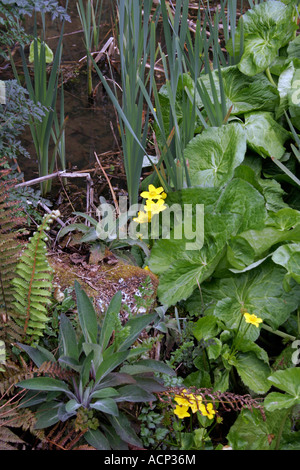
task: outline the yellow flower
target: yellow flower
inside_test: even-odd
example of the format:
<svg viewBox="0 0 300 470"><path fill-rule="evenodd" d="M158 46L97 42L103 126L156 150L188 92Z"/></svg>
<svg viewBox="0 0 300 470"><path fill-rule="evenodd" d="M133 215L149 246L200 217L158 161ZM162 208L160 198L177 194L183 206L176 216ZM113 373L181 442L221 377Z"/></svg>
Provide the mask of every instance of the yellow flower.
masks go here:
<svg viewBox="0 0 300 470"><path fill-rule="evenodd" d="M252 315L246 312L245 314L244 312L244 317L246 322L255 325L257 327L259 327L259 323L261 323L264 321L260 318L259 318L254 314L252 314Z"/></svg>
<svg viewBox="0 0 300 470"><path fill-rule="evenodd" d="M174 399L177 404L181 406L186 406L188 409L189 405L189 401L184 397L180 395L175 395Z"/></svg>
<svg viewBox="0 0 300 470"><path fill-rule="evenodd" d="M150 212L152 216L161 212L166 209L168 208L166 207L168 206L164 205L164 201L163 199L159 199L156 203L149 199L146 202L145 211Z"/></svg>
<svg viewBox="0 0 300 470"><path fill-rule="evenodd" d="M177 405L175 409L174 410L174 414L175 414L181 419L186 418L184 417L188 417L191 415L188 412L188 406L184 406Z"/></svg>
<svg viewBox="0 0 300 470"><path fill-rule="evenodd" d="M163 187L161 187L155 188L155 186L151 184L148 187L148 191L144 191L140 194L141 196L142 197L149 200L157 199L161 199L161 198L165 199L166 197L166 193L163 192Z"/></svg>
<svg viewBox="0 0 300 470"><path fill-rule="evenodd" d="M143 211L139 211L138 213L138 217L134 218L133 219L134 222L139 223L145 223L150 221L151 219L151 213L150 213Z"/></svg>
<svg viewBox="0 0 300 470"><path fill-rule="evenodd" d="M199 395L193 396L195 395L190 394L189 396L188 394L190 405L190 407L193 413L195 413L198 411L199 411L201 403L202 403L202 397Z"/></svg>
<svg viewBox="0 0 300 470"><path fill-rule="evenodd" d="M174 399L178 405L182 405L185 406L190 407L193 413L197 412L202 401L202 397L200 395L186 394L185 396L186 390L187 389L182 390L182 391L184 395L175 395Z"/></svg>
<svg viewBox="0 0 300 470"><path fill-rule="evenodd" d="M202 414L202 415L206 416L210 419L213 419L216 412L215 411L213 408L213 407L212 403L208 403L206 406L203 404L202 403L199 407L199 409Z"/></svg>

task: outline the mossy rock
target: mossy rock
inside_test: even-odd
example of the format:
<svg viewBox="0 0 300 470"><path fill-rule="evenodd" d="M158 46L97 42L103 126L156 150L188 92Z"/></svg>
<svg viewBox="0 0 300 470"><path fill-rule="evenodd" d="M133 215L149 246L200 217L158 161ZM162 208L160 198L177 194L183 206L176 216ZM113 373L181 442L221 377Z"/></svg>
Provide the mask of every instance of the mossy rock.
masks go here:
<svg viewBox="0 0 300 470"><path fill-rule="evenodd" d="M72 264L71 257L66 254L55 254L48 258L50 265L54 271L54 281L60 288L62 292L64 289L74 287L75 280L79 282L89 297L93 299L94 306L97 312L102 313L115 293L121 290L123 295L123 301L133 312L135 308L135 297L144 282L150 277L152 288L152 298L154 304L156 297L156 292L158 284L158 278L151 271L143 269L137 266L125 263L119 260L113 265L102 263L98 265L89 264L84 261L81 263Z"/></svg>

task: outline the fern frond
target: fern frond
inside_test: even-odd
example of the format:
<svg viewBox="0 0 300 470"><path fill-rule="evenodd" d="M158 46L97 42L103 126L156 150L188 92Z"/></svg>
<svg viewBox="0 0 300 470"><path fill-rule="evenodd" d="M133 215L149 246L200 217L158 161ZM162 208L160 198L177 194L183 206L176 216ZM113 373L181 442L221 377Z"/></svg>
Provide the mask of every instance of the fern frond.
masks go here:
<svg viewBox="0 0 300 470"><path fill-rule="evenodd" d="M44 441L44 430L35 430L36 418L35 413L28 408L20 408L19 403L25 394L22 393L13 397L13 399L2 402L1 397L0 398L0 450L17 450L18 447L26 445L25 441L19 437L20 431L17 435L14 430L22 430L22 432L29 432L41 441Z"/></svg>
<svg viewBox="0 0 300 470"><path fill-rule="evenodd" d="M35 369L31 365L27 365L26 361L22 361L22 364L18 364L12 361L8 361L4 364L5 371L0 372L0 397L5 395L14 390L16 384L21 381L29 379L34 377Z"/></svg>
<svg viewBox="0 0 300 470"><path fill-rule="evenodd" d="M47 247L46 245L47 237L46 233L54 219L59 215L58 211L54 211L44 217L43 221L29 242L16 267L16 277L11 281L15 288L14 293L15 300L14 305L16 314L15 319L16 323L23 328L24 334L28 336L27 342L37 342L42 335L49 319L47 313L47 307L51 302L51 292L53 275L53 271L48 262L47 257Z"/></svg>
<svg viewBox="0 0 300 470"><path fill-rule="evenodd" d="M13 304L14 300L13 291L12 280L15 275L15 270L21 251L22 247L18 240L18 229L24 226L25 222L25 218L20 216L20 211L19 204L15 201L10 201L10 197L17 180L11 177L11 169L7 167L7 162L5 158L0 158L0 339L5 341L7 349L10 349L10 345L21 339L19 328L12 319L14 312Z"/></svg>

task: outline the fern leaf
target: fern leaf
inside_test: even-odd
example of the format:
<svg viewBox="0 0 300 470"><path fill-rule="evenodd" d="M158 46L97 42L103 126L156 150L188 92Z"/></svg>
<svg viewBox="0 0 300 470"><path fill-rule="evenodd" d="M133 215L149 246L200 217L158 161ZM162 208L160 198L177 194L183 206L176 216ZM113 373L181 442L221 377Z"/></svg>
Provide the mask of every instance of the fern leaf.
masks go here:
<svg viewBox="0 0 300 470"><path fill-rule="evenodd" d="M12 319L14 312L13 304L14 302L12 280L15 275L15 270L21 251L21 245L18 240L18 231L19 227L23 227L25 223L25 218L20 217L20 209L19 204L15 201L10 201L10 197L17 180L11 177L11 171L8 167L6 159L0 157L0 337L5 341L7 348L12 343L20 340L19 328L14 323Z"/></svg>
<svg viewBox="0 0 300 470"><path fill-rule="evenodd" d="M15 288L14 295L15 299L14 306L18 314L16 321L19 325L23 327L24 334L28 335L27 342L36 342L41 337L49 319L47 315L47 305L51 304L51 292L53 275L53 271L48 262L47 257L47 247L46 245L47 237L46 233L49 229L49 225L59 215L58 211L54 211L50 214L45 216L43 221L36 232L30 240L16 267L16 277L11 281Z"/></svg>

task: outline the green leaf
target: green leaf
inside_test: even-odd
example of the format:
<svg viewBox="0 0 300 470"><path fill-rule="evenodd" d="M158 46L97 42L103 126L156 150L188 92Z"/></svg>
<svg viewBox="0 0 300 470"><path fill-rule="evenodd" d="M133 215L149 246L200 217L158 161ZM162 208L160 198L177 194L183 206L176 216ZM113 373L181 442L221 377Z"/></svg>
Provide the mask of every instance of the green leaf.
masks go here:
<svg viewBox="0 0 300 470"><path fill-rule="evenodd" d="M300 285L300 243L296 244L286 244L281 246L273 253L272 258L273 262L282 266L287 270L286 274L283 281L285 290L288 291L290 290L290 280L293 279Z"/></svg>
<svg viewBox="0 0 300 470"><path fill-rule="evenodd" d="M81 327L83 334L85 338L86 342L97 343L98 325L95 311L91 301L85 292L77 281L75 281L75 289L77 301L78 314Z"/></svg>
<svg viewBox="0 0 300 470"><path fill-rule="evenodd" d="M89 429L84 435L84 437L88 444L89 444L96 449L101 451L106 450L110 450L111 448L109 442L104 435L99 429L95 430L93 430Z"/></svg>
<svg viewBox="0 0 300 470"><path fill-rule="evenodd" d="M297 35L294 40L290 41L287 48L287 53L289 58L296 58L300 59L300 47L299 49L300 41L300 37Z"/></svg>
<svg viewBox="0 0 300 470"><path fill-rule="evenodd" d="M156 399L155 395L152 394L144 390L138 386L136 385L126 385L119 388L118 391L121 395L115 399L117 403L118 402L126 401L129 402L144 402L155 401Z"/></svg>
<svg viewBox="0 0 300 470"><path fill-rule="evenodd" d="M64 313L62 313L60 319L60 334L62 341L63 345L63 349L64 355L72 358L77 361L79 359L79 355L77 339L76 334L70 321Z"/></svg>
<svg viewBox="0 0 300 470"><path fill-rule="evenodd" d="M295 71L294 63L292 61L282 72L279 77L277 86L280 98L280 102L275 114L276 120L284 114L284 111L288 109L289 103L289 95L292 85L292 83Z"/></svg>
<svg viewBox="0 0 300 470"><path fill-rule="evenodd" d="M292 124L299 130L300 128L300 67L296 69L292 79L291 86L288 95L289 112Z"/></svg>
<svg viewBox="0 0 300 470"><path fill-rule="evenodd" d="M255 112L250 114L245 115L245 127L247 139L247 143L249 147L263 157L273 157L280 159L286 151L284 144L291 134L287 131L279 124L275 120L272 113L266 112Z"/></svg>
<svg viewBox="0 0 300 470"><path fill-rule="evenodd" d="M85 358L82 365L80 373L80 381L82 385L83 389L85 387L88 382L90 377L92 361L94 356L94 351L92 350Z"/></svg>
<svg viewBox="0 0 300 470"><path fill-rule="evenodd" d="M218 279L203 283L201 286L203 301L206 308L206 314L212 314L224 322L227 328L233 329L237 328L241 313L241 311L246 311L257 316L267 323L275 330L288 319L291 313L298 308L300 300L300 292L297 287L287 293L283 287L283 279L285 274L285 270L279 266L274 264L270 259L268 259L256 268L244 273ZM250 327L246 336L250 339L255 340L259 333L259 328ZM190 302L197 303L201 302L200 294L196 290Z"/></svg>
<svg viewBox="0 0 300 470"><path fill-rule="evenodd" d="M236 367L236 369L244 384L256 393L263 394L267 392L271 386L268 380L269 375L271 371L269 365L262 361L252 352L246 353L239 353L236 357L232 359L230 363Z"/></svg>
<svg viewBox="0 0 300 470"><path fill-rule="evenodd" d="M244 74L239 70L238 66L230 66L221 68L224 91L226 98L227 111L231 108L231 115L240 115L252 111L274 111L275 107L278 102L278 92L275 86L270 83L265 74L261 73L251 77ZM209 95L212 97L211 84L208 74L200 76L198 80L203 84ZM219 98L220 96L220 88L218 75L217 71L213 71L212 76ZM196 93L196 101L198 106L202 105L200 97ZM193 95L193 88L191 92Z"/></svg>
<svg viewBox="0 0 300 470"><path fill-rule="evenodd" d="M173 376L176 375L173 369L172 369L167 365L163 362L150 359L144 359L146 360L141 360L137 362L133 365L127 365L127 364L123 366L120 372L129 374L133 375L142 373L146 372L156 372Z"/></svg>
<svg viewBox="0 0 300 470"><path fill-rule="evenodd" d="M275 371L272 375L268 377L269 382L274 386L279 389L287 393L284 394L275 392L273 392L267 395L264 401L264 405L268 411L281 410L281 409L290 408L296 405L300 404L300 368L296 367L291 367L291 368L280 370Z"/></svg>
<svg viewBox="0 0 300 470"><path fill-rule="evenodd" d="M48 377L37 377L19 382L18 382L17 386L30 390L49 391L55 391L70 392L69 388L67 384L61 380L55 379Z"/></svg>
<svg viewBox="0 0 300 470"><path fill-rule="evenodd" d="M75 399L71 399L66 403L65 408L67 413L72 413L76 411L76 410L82 406L81 403L77 403L79 402Z"/></svg>
<svg viewBox="0 0 300 470"><path fill-rule="evenodd" d="M261 230L250 230L243 232L230 240L227 253L227 258L231 265L240 270L248 266L254 262L266 256L271 248L276 244L289 241L300 241L300 224L296 224L295 228L290 229L281 229L269 226L264 228Z"/></svg>
<svg viewBox="0 0 300 470"><path fill-rule="evenodd" d="M162 304L169 306L171 305L175 305L178 301L187 299L192 294L198 283L200 283L209 277L213 272L223 255L223 249L218 249L212 246L210 247L203 247L200 253L196 253L194 261L186 259L175 261L160 279L160 282L157 291L158 296Z"/></svg>
<svg viewBox="0 0 300 470"><path fill-rule="evenodd" d="M223 187L233 176L235 168L242 163L246 150L246 140L245 133L241 125L236 123L232 123L217 128L213 127L205 130L190 141L184 152L185 159L189 161L191 184L195 186L210 187Z"/></svg>
<svg viewBox="0 0 300 470"><path fill-rule="evenodd" d="M103 361L100 365L96 372L96 382L100 381L107 375L115 369L121 364L125 361L129 353L129 351L120 351L122 352L117 352L106 358Z"/></svg>
<svg viewBox="0 0 300 470"><path fill-rule="evenodd" d="M130 328L130 332L124 341L124 342L119 345L118 351L122 351L128 349L136 340L144 329L152 323L157 317L157 312L152 314L148 314L132 318L127 321L126 326Z"/></svg>
<svg viewBox="0 0 300 470"><path fill-rule="evenodd" d="M213 206L213 199L210 198L210 205L205 206L204 229L204 246L199 250L185 250L185 240L158 240L152 250L149 262L150 269L161 274L157 292L160 300L165 305L173 305L177 302L190 296L199 283L211 276L225 253L226 244L231 237L249 228L263 227L266 216L265 200L262 194L244 179L235 178L227 184L224 190L219 192L215 191L216 202ZM160 264L164 269L159 268Z"/></svg>
<svg viewBox="0 0 300 470"><path fill-rule="evenodd" d="M99 344L103 352L105 350L108 344L111 337L112 333L115 328L115 323L116 317L119 313L121 309L122 301L122 292L118 291L112 298L108 307L106 311L100 333Z"/></svg>
<svg viewBox="0 0 300 470"><path fill-rule="evenodd" d="M296 367L292 367L287 369L275 371L272 375L267 378L272 384L274 386L281 390L286 392L297 399L300 399L300 368Z"/></svg>
<svg viewBox="0 0 300 470"><path fill-rule="evenodd" d="M274 450L276 443L276 438L278 435L281 424L284 417L284 412L273 413L265 412L266 419L260 410L255 408L251 410L247 409L243 409L240 413L235 422L231 427L229 432L227 435L228 444L235 450Z"/></svg>
<svg viewBox="0 0 300 470"><path fill-rule="evenodd" d="M300 398L297 398L290 395L276 392L270 392L266 397L264 401L264 405L266 409L267 410L271 412L280 410L284 409L288 409L298 404L300 404Z"/></svg>
<svg viewBox="0 0 300 470"><path fill-rule="evenodd" d="M292 39L297 28L297 25L294 19L294 14L293 5L286 5L279 1L267 1L256 5L245 13L240 20L238 25L236 38L241 34L241 28L243 28L244 40L244 51L238 66L240 71L246 75L253 76L266 70L277 56L278 50L287 44Z"/></svg>
<svg viewBox="0 0 300 470"><path fill-rule="evenodd" d="M90 230L88 226L82 223L73 223L75 224L71 224L64 227L59 231L58 238L61 238L68 233L72 231L76 231L77 230L81 232L86 233Z"/></svg>
<svg viewBox="0 0 300 470"><path fill-rule="evenodd" d="M143 446L142 442L140 440L137 436L131 425L130 421L127 418L123 413L119 413L119 417L110 416L108 417L111 424L114 429L119 437L124 441L127 443L137 447L142 448Z"/></svg>
<svg viewBox="0 0 300 470"><path fill-rule="evenodd" d="M107 387L100 390L97 390L91 393L91 397L96 398L106 398L117 397L119 396L119 392L115 389L111 387Z"/></svg>
<svg viewBox="0 0 300 470"><path fill-rule="evenodd" d="M90 408L92 408L102 412L110 415L117 416L119 415L119 411L118 406L117 406L115 401L111 398L104 398L96 401L90 404Z"/></svg>
<svg viewBox="0 0 300 470"><path fill-rule="evenodd" d="M50 402L48 401L37 410L36 415L37 420L36 421L35 425L35 429L43 429L52 426L58 422L60 421L59 412L60 408L62 404L60 403L54 402Z"/></svg>
<svg viewBox="0 0 300 470"><path fill-rule="evenodd" d="M218 321L216 317L212 316L206 316L199 319L198 319L193 328L193 333L196 339L199 341L203 339L205 340L211 338L215 337L218 333L219 332Z"/></svg>
<svg viewBox="0 0 300 470"><path fill-rule="evenodd" d="M40 56L41 46L41 40L39 39L35 39L31 42L30 46L29 55L29 62L34 62L34 46L35 42L36 42L38 51L38 56ZM45 59L46 63L50 63L53 62L53 53L49 46L44 42L42 44L45 49Z"/></svg>
<svg viewBox="0 0 300 470"><path fill-rule="evenodd" d="M37 345L38 346L34 347L19 343L17 343L18 346L25 351L38 368L39 367L45 362L51 361L51 362L55 363L56 361L55 356L49 351L41 346Z"/></svg>

